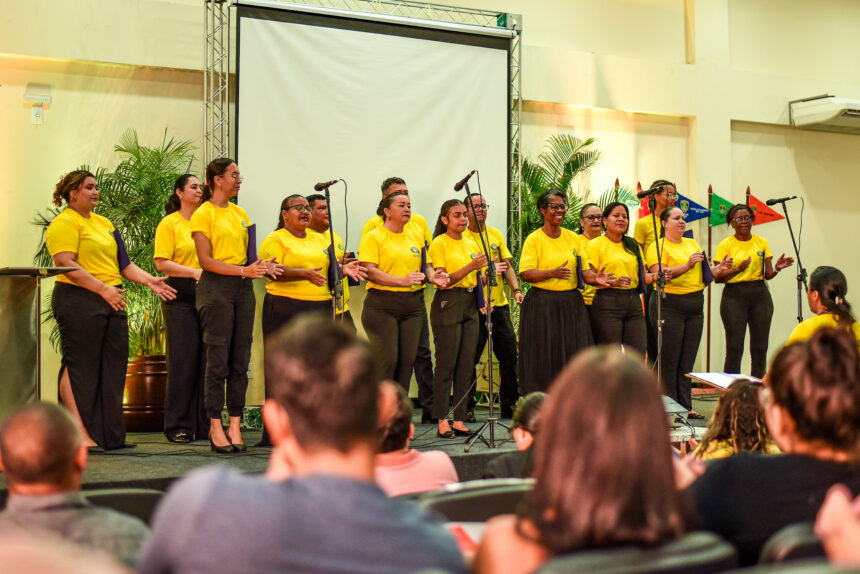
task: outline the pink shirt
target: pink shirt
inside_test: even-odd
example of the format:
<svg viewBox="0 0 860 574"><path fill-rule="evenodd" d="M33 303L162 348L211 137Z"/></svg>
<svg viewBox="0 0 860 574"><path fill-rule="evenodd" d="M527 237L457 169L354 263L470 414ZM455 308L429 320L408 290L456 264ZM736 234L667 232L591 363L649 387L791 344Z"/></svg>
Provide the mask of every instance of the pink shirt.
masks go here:
<svg viewBox="0 0 860 574"><path fill-rule="evenodd" d="M377 455L375 461L375 475L378 486L390 497L434 490L448 484L459 482L457 473L451 458L445 453L441 451L432 451L422 452L413 449L404 454L386 453Z"/></svg>

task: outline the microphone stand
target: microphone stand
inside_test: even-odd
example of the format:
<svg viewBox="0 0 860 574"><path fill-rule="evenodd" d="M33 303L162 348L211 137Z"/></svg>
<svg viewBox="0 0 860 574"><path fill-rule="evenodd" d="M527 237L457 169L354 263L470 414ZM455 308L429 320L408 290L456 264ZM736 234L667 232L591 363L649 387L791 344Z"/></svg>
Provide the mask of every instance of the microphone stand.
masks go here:
<svg viewBox="0 0 860 574"><path fill-rule="evenodd" d="M781 205L790 234L795 254L798 269L797 276L797 308L798 312L797 317L798 323L803 322L803 312L802 297L804 288L808 293L807 272L802 264L798 247L787 210L785 201L781 201Z"/></svg>
<svg viewBox="0 0 860 574"><path fill-rule="evenodd" d="M332 295L332 315L333 321L337 316L337 309L344 307L342 302L344 296L342 275L338 266L334 271L334 275L337 279L330 287L330 291ZM334 265L339 266L336 254L333 229L333 222L331 206L329 186L326 186L324 190L327 209L329 217L329 247L330 261L334 261Z"/></svg>
<svg viewBox="0 0 860 574"><path fill-rule="evenodd" d="M662 247L658 232L656 212L656 199L653 193L649 196L649 206L654 231L655 243L658 266L657 282L655 288L655 295L657 298L657 353L656 362L657 378L662 384L662 354L663 334L662 301L665 296L665 288L666 278L662 261ZM665 242L665 234L663 239Z"/></svg>
<svg viewBox="0 0 860 574"><path fill-rule="evenodd" d="M487 419L472 436L467 439L464 451L468 453L475 442L479 439L489 448L494 448L498 446L495 441L495 425L498 425L510 431L508 426L498 420L495 415L494 406L493 373L493 337L491 313L492 309L490 298L490 292L492 287L497 285L495 268L488 242L485 238L486 230L486 222L482 225L478 220L479 233L482 248L488 262L487 281L487 289L485 323L487 335L488 395L489 411ZM474 215L476 213L474 207L468 183L465 183L466 197L466 203ZM482 434L489 427L489 442ZM479 282L479 287L483 289Z"/></svg>

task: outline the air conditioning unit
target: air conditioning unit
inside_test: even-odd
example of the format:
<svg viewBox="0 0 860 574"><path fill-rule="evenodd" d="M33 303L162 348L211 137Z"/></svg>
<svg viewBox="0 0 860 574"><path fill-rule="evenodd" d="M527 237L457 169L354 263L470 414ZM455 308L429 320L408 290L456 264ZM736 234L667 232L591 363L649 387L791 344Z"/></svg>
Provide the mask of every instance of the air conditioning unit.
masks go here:
<svg viewBox="0 0 860 574"><path fill-rule="evenodd" d="M823 95L789 102L790 124L800 128L860 134L860 101L835 97L831 95Z"/></svg>

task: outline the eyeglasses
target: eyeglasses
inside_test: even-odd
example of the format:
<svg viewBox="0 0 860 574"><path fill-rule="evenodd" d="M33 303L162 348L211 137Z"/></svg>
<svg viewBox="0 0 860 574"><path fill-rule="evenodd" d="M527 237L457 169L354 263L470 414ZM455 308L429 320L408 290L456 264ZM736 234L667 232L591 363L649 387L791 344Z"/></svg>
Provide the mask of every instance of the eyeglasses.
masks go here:
<svg viewBox="0 0 860 574"><path fill-rule="evenodd" d="M599 221L602 219L602 215L588 215L590 216L585 216L581 219L583 219L594 222Z"/></svg>
<svg viewBox="0 0 860 574"><path fill-rule="evenodd" d="M244 180L239 172L234 172L230 174L229 173L229 178L230 177L236 181ZM227 174L222 174L222 175L218 177L228 177L228 175Z"/></svg>
<svg viewBox="0 0 860 574"><path fill-rule="evenodd" d="M300 213L302 212L309 213L313 212L310 206L298 204L294 204L294 205L289 206L288 205L287 210L291 209L295 209L295 210Z"/></svg>
<svg viewBox="0 0 860 574"><path fill-rule="evenodd" d="M482 204L478 203L480 204L473 204L474 210L478 210L481 209L486 210L489 208L489 204Z"/></svg>
<svg viewBox="0 0 860 574"><path fill-rule="evenodd" d="M752 221L752 218L748 215L746 216L741 216L733 218L732 221L736 222L737 223L746 223Z"/></svg>
<svg viewBox="0 0 860 574"><path fill-rule="evenodd" d="M554 203L550 203L549 202L548 207L551 211L558 212L563 212L567 210L568 206L564 204Z"/></svg>

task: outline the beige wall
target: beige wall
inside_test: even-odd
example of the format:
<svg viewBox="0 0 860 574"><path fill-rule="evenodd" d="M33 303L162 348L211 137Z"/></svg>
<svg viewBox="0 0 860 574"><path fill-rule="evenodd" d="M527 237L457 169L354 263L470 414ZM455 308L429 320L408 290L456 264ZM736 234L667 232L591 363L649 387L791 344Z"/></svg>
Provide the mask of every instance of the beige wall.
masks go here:
<svg viewBox="0 0 860 574"><path fill-rule="evenodd" d="M739 201L747 184L762 198L793 193L807 198L804 252L808 268L827 262L844 268L851 282L859 277L852 258L838 258L833 245L851 245L850 219L856 215L857 177L860 137L803 131L788 128L788 100L824 93L860 99L860 70L855 63L860 47L860 4L851 0L671 0L447 0L451 4L523 14L523 150L536 155L548 134L572 130L580 137L596 137L604 159L581 184L601 191L619 176L626 186L660 177L673 178L690 197L703 201L709 183L721 195ZM33 212L47 205L51 187L59 175L81 163L108 165L115 161L111 146L126 127L137 127L145 140L168 135L202 141L202 3L197 0L5 0L0 15L0 167L5 175L0 180L0 266L28 264L38 237L28 222ZM778 309L771 335L771 351L783 341L794 316L794 284L785 273L770 285ZM23 90L29 82L52 84L54 99L43 126L30 126L30 108L23 104ZM790 246L784 224L772 223L759 229L779 252ZM722 329L716 320L712 355L723 357ZM255 377L249 401L258 402L260 377ZM56 367L56 357L45 355L46 373ZM260 347L254 353L255 368L259 366ZM715 230L715 240L727 231Z"/></svg>

